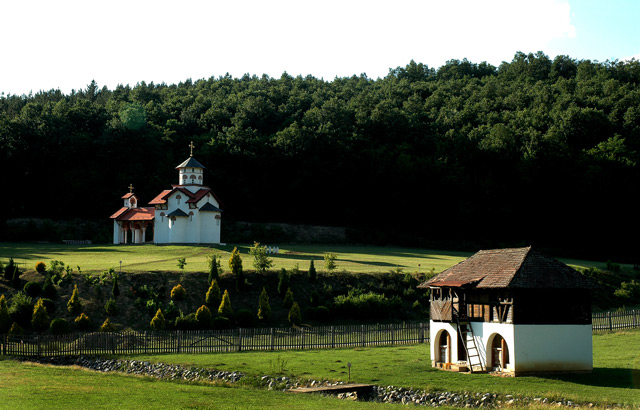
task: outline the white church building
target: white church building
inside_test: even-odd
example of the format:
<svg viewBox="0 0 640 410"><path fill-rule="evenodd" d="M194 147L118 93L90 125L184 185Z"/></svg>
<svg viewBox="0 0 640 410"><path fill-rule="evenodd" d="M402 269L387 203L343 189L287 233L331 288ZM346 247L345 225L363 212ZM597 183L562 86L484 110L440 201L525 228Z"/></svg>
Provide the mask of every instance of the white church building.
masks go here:
<svg viewBox="0 0 640 410"><path fill-rule="evenodd" d="M114 222L113 229L113 244L144 243L149 235L146 231L153 230L152 242L156 244L219 244L221 227L221 205L219 200L209 187L203 185L203 176L205 167L193 157L193 144L191 144L191 156L175 168L178 170L178 183L171 188L163 191L149 202L150 207L138 207L139 200L133 193L133 187L129 186L130 192L123 197L124 205L121 209L111 216Z"/></svg>

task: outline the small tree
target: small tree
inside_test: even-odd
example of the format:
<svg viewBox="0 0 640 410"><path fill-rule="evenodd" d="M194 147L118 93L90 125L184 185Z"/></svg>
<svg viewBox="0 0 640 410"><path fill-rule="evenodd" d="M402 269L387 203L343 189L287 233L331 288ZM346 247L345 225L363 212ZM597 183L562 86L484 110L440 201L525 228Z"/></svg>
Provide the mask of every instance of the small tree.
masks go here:
<svg viewBox="0 0 640 410"><path fill-rule="evenodd" d="M336 259L337 257L335 253L325 253L324 255L325 267L329 272L333 271L336 267Z"/></svg>
<svg viewBox="0 0 640 410"><path fill-rule="evenodd" d="M186 260L187 259L183 257L183 258L178 259L177 266L180 270L184 270L185 267L187 263Z"/></svg>
<svg viewBox="0 0 640 410"><path fill-rule="evenodd" d="M271 317L271 308L269 302L269 298L265 288L263 287L262 291L259 298L259 303L257 315L260 321L269 321Z"/></svg>
<svg viewBox="0 0 640 410"><path fill-rule="evenodd" d="M314 265L314 261L313 258L310 262L309 268L308 271L308 276L310 281L315 281L317 278L317 273Z"/></svg>
<svg viewBox="0 0 640 410"><path fill-rule="evenodd" d="M253 265L257 273L263 273L273 266L273 262L271 258L267 254L267 250L266 246L261 246L259 242L254 242L254 245L250 248L249 253L254 257Z"/></svg>
<svg viewBox="0 0 640 410"><path fill-rule="evenodd" d="M114 325L111 323L109 318L107 318L103 323L100 328L99 331L102 332L115 332L116 330L115 325Z"/></svg>
<svg viewBox="0 0 640 410"><path fill-rule="evenodd" d="M181 286L183 285L179 284L172 288L171 293L170 292L171 299L178 300L183 300L186 296L186 290Z"/></svg>
<svg viewBox="0 0 640 410"><path fill-rule="evenodd" d="M19 288L21 284L20 275L21 273L18 267L16 266L15 265L12 279L12 283L15 288Z"/></svg>
<svg viewBox="0 0 640 410"><path fill-rule="evenodd" d="M293 325L298 325L302 322L301 317L301 312L297 302L294 302L289 311L288 316L288 321Z"/></svg>
<svg viewBox="0 0 640 410"><path fill-rule="evenodd" d="M15 268L15 264L13 258L9 258L9 262L4 268L4 276L6 280L11 281L13 278L13 276Z"/></svg>
<svg viewBox="0 0 640 410"><path fill-rule="evenodd" d="M10 327L11 323L11 318L9 312L8 306L5 297L3 293L0 297L0 334L7 333Z"/></svg>
<svg viewBox="0 0 640 410"><path fill-rule="evenodd" d="M294 302L293 294L290 288L288 288L285 294L283 301L283 307L287 309L290 309Z"/></svg>
<svg viewBox="0 0 640 410"><path fill-rule="evenodd" d="M23 328L16 322L13 322L10 329L8 334L12 336L19 336L23 334L24 332Z"/></svg>
<svg viewBox="0 0 640 410"><path fill-rule="evenodd" d="M231 306L231 303L229 295L228 290L225 290L223 295L222 300L218 309L218 315L224 317L228 318L232 318L233 314L233 310Z"/></svg>
<svg viewBox="0 0 640 410"><path fill-rule="evenodd" d="M49 317L48 313L43 303L42 299L38 299L37 303L35 304L31 321L32 327L37 330L46 330L49 326L51 321Z"/></svg>
<svg viewBox="0 0 640 410"><path fill-rule="evenodd" d="M35 268L35 269L38 273L43 274L46 270L46 265L44 262L40 261L36 263Z"/></svg>
<svg viewBox="0 0 640 410"><path fill-rule="evenodd" d="M216 280L213 280L206 294L206 298L205 300L206 304L214 308L220 305L221 301L221 291L218 285Z"/></svg>
<svg viewBox="0 0 640 410"><path fill-rule="evenodd" d="M196 320L200 328L209 329L212 327L213 316L210 310L206 305L202 305L196 312Z"/></svg>
<svg viewBox="0 0 640 410"><path fill-rule="evenodd" d="M120 294L119 286L118 281L118 277L116 276L114 276L113 281L112 291L112 295L114 299L117 299Z"/></svg>
<svg viewBox="0 0 640 410"><path fill-rule="evenodd" d="M105 306L105 311L108 315L113 316L117 315L118 311L117 303L115 299L111 298L106 302Z"/></svg>
<svg viewBox="0 0 640 410"><path fill-rule="evenodd" d="M71 313L78 313L82 308L82 304L79 298L79 294L78 289L76 283L73 290L72 295L67 304L67 310Z"/></svg>
<svg viewBox="0 0 640 410"><path fill-rule="evenodd" d="M150 323L150 327L155 330L163 330L165 327L165 318L163 313L161 309L159 308Z"/></svg>
<svg viewBox="0 0 640 410"><path fill-rule="evenodd" d="M286 292L289 287L290 280L290 276L286 269L282 268L279 273L278 276L278 282L277 289L278 293L280 296L284 296Z"/></svg>
<svg viewBox="0 0 640 410"><path fill-rule="evenodd" d="M234 247L229 260L229 266L233 275L236 279L236 289L239 290L243 287L244 283L244 277L243 273L242 260L240 254L236 246Z"/></svg>
<svg viewBox="0 0 640 410"><path fill-rule="evenodd" d="M213 254L208 257L209 272L208 279L208 283L210 283L214 280L218 279L220 270L220 259L218 255L217 254Z"/></svg>
<svg viewBox="0 0 640 410"><path fill-rule="evenodd" d="M83 311L79 316L75 318L74 322L77 329L82 330L86 330L90 328L91 323L90 319Z"/></svg>

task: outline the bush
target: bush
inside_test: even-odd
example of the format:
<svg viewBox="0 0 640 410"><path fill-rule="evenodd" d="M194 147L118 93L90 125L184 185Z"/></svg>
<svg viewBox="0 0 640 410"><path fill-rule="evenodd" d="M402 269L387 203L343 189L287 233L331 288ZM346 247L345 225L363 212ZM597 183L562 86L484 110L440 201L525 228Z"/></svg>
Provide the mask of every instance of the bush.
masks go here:
<svg viewBox="0 0 640 410"><path fill-rule="evenodd" d="M40 261L35 264L35 270L39 273L41 274L45 272L46 270L46 265L44 262Z"/></svg>
<svg viewBox="0 0 640 410"><path fill-rule="evenodd" d="M236 289L241 290L244 286L244 276L241 257L237 247L234 247L229 260L229 264L231 272L236 279Z"/></svg>
<svg viewBox="0 0 640 410"><path fill-rule="evenodd" d="M56 308L56 306L52 299L46 298L41 298L42 302L45 307L47 311L50 315L53 314Z"/></svg>
<svg viewBox="0 0 640 410"><path fill-rule="evenodd" d="M0 297L0 334L4 334L9 330L11 323L11 318L9 312L9 308L3 293Z"/></svg>
<svg viewBox="0 0 640 410"><path fill-rule="evenodd" d="M271 258L267 254L267 250L266 246L260 246L260 242L254 242L254 246L250 247L249 253L254 257L253 265L257 273L263 273L273 266L273 262Z"/></svg>
<svg viewBox="0 0 640 410"><path fill-rule="evenodd" d="M186 291L182 286L180 283L172 288L171 293L170 292L171 299L179 301L185 299L186 295Z"/></svg>
<svg viewBox="0 0 640 410"><path fill-rule="evenodd" d="M209 268L208 283L210 283L214 280L217 280L219 276L219 273L221 269L220 263L220 258L215 254L208 256L208 266Z"/></svg>
<svg viewBox="0 0 640 410"><path fill-rule="evenodd" d="M335 253L327 253L325 254L324 255L325 267L327 271L331 272L336 269L336 259L337 257Z"/></svg>
<svg viewBox="0 0 640 410"><path fill-rule="evenodd" d="M399 297L395 296L388 298L383 294L379 294L374 292L363 293L361 289L351 289L347 295L339 295L334 298L334 308L337 314L346 318L370 320L378 320L381 318L389 317L393 312L398 310L401 305L401 301Z"/></svg>
<svg viewBox="0 0 640 410"><path fill-rule="evenodd" d="M113 316L117 315L118 311L117 303L116 303L115 299L111 298L106 302L106 303L104 307L107 314L111 316Z"/></svg>
<svg viewBox="0 0 640 410"><path fill-rule="evenodd" d="M8 334L12 336L19 336L24 334L24 330L23 329L18 323L14 322L13 322Z"/></svg>
<svg viewBox="0 0 640 410"><path fill-rule="evenodd" d="M260 321L269 321L271 317L271 309L268 295L265 288L263 287L262 291L259 298L259 303L257 315Z"/></svg>
<svg viewBox="0 0 640 410"><path fill-rule="evenodd" d="M16 322L20 325L24 327L29 327L30 323L32 317L34 305L33 304L33 299L24 293L20 292L12 295L11 302L9 308L9 312L12 322Z"/></svg>
<svg viewBox="0 0 640 410"><path fill-rule="evenodd" d="M228 329L232 328L232 324L230 319L225 317L218 316L213 319L212 324L213 329L220 330Z"/></svg>
<svg viewBox="0 0 640 410"><path fill-rule="evenodd" d="M191 312L188 316L184 316L181 311L180 315L176 318L174 326L178 330L194 330L198 329L198 323L196 319L196 314Z"/></svg>
<svg viewBox="0 0 640 410"><path fill-rule="evenodd" d="M206 294L205 300L206 304L214 308L219 307L221 300L221 291L217 283L217 280L210 281L210 286Z"/></svg>
<svg viewBox="0 0 640 410"><path fill-rule="evenodd" d="M218 315L224 317L228 318L232 318L233 316L233 310L231 306L230 295L229 297L228 290L225 290L224 294L223 295L222 300L218 309Z"/></svg>
<svg viewBox="0 0 640 410"><path fill-rule="evenodd" d="M290 309L294 302L294 299L293 294L290 288L288 288L285 294L283 301L283 307L286 309Z"/></svg>
<svg viewBox="0 0 640 410"><path fill-rule="evenodd" d="M112 291L112 295L114 299L117 299L120 294L119 286L118 282L118 278L116 275L113 279Z"/></svg>
<svg viewBox="0 0 640 410"><path fill-rule="evenodd" d="M279 273L278 276L278 280L277 291L280 296L283 297L289 287L290 281L290 276L286 269L282 268Z"/></svg>
<svg viewBox="0 0 640 410"><path fill-rule="evenodd" d="M615 290L614 293L615 296L621 299L625 302L636 303L640 303L640 282L636 282L634 279L629 282L622 282L620 288Z"/></svg>
<svg viewBox="0 0 640 410"><path fill-rule="evenodd" d="M50 276L51 275L46 275L44 283L42 287L42 295L48 298L52 299L57 297L57 290Z"/></svg>
<svg viewBox="0 0 640 410"><path fill-rule="evenodd" d="M50 324L49 329L51 333L55 335L59 335L69 333L70 329L70 326L66 319L62 318L56 318L50 322Z"/></svg>
<svg viewBox="0 0 640 410"><path fill-rule="evenodd" d="M28 296L35 297L40 296L42 292L42 286L37 282L30 281L25 284L23 288L24 294L25 292Z"/></svg>
<svg viewBox="0 0 640 410"><path fill-rule="evenodd" d="M13 258L10 258L9 262L4 268L4 276L6 280L11 281L13 278L14 271L16 267Z"/></svg>
<svg viewBox="0 0 640 410"><path fill-rule="evenodd" d="M91 324L90 318L83 312L77 317L76 317L74 321L75 325L78 330L87 330L90 328Z"/></svg>
<svg viewBox="0 0 640 410"><path fill-rule="evenodd" d="M293 325L297 325L301 324L302 321L301 316L301 312L297 302L294 302L289 311L288 316L288 321Z"/></svg>
<svg viewBox="0 0 640 410"><path fill-rule="evenodd" d="M327 307L323 306L314 307L307 309L306 313L309 319L321 322L328 322L331 318L330 311Z"/></svg>
<svg viewBox="0 0 640 410"><path fill-rule="evenodd" d="M20 287L21 283L20 277L21 273L17 266L15 266L13 274L12 283L12 284L16 289Z"/></svg>
<svg viewBox="0 0 640 410"><path fill-rule="evenodd" d="M320 295L317 290L313 290L310 295L309 302L311 306L315 307L320 305Z"/></svg>
<svg viewBox="0 0 640 410"><path fill-rule="evenodd" d="M116 326L111 323L109 318L107 318L103 323L100 328L99 331L102 332L116 332Z"/></svg>
<svg viewBox="0 0 640 410"><path fill-rule="evenodd" d="M32 316L31 323L32 327L37 330L44 330L49 328L51 321L47 311L41 299L39 299L35 305Z"/></svg>
<svg viewBox="0 0 640 410"><path fill-rule="evenodd" d="M183 257L178 259L177 266L180 270L184 270L185 267L187 263L186 260L187 259Z"/></svg>
<svg viewBox="0 0 640 410"><path fill-rule="evenodd" d="M235 312L234 317L237 326L242 327L248 328L253 326L254 322L254 314L250 310L246 309L240 309Z"/></svg>
<svg viewBox="0 0 640 410"><path fill-rule="evenodd" d="M78 313L82 308L82 304L79 298L79 294L78 289L76 283L73 290L72 295L67 304L67 308L70 313Z"/></svg>
<svg viewBox="0 0 640 410"><path fill-rule="evenodd" d="M196 312L196 320L198 323L198 327L202 329L211 329L213 316L210 310L206 305L202 305Z"/></svg>
<svg viewBox="0 0 640 410"><path fill-rule="evenodd" d="M158 309L155 315L152 319L150 323L150 327L155 330L163 330L165 327L165 318L163 313L161 309Z"/></svg>

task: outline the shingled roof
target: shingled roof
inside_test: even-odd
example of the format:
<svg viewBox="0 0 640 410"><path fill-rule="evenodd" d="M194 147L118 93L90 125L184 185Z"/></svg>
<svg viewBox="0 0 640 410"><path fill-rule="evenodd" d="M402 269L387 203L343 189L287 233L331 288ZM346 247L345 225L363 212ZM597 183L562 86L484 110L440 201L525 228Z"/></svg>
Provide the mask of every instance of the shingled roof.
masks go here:
<svg viewBox="0 0 640 410"><path fill-rule="evenodd" d="M593 288L593 284L574 269L555 259L547 257L529 247L486 250L481 250L467 259L444 271L433 278L419 285L420 288L439 287L506 288L520 288L524 289L545 288L567 289L574 288L580 288L584 289Z"/></svg>

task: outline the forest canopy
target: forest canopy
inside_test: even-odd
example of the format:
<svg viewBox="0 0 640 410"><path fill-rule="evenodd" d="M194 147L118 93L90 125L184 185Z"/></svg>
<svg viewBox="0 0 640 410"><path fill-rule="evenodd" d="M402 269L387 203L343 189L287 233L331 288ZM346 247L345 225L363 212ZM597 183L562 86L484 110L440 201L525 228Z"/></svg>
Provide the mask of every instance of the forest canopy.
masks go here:
<svg viewBox="0 0 640 410"><path fill-rule="evenodd" d="M517 52L512 61L497 66L455 59L436 69L415 62L390 70L386 78L372 79L363 75L326 81L312 77L224 76L169 85L140 82L134 86L120 85L112 90L92 82L85 89L64 94L58 90L42 91L32 95L0 95L0 157L6 181L3 218L30 217L105 219L121 205L120 199L131 182L143 204L178 180L175 166L188 157L190 140L196 145L194 156L207 167L204 181L222 200L226 218L249 221L269 221L347 226L373 233L381 242L390 232L404 232L404 238L475 240L511 243L516 241L583 250L601 249L630 255L638 233L637 201L640 178L638 172L640 136L640 62L601 62Z"/></svg>

